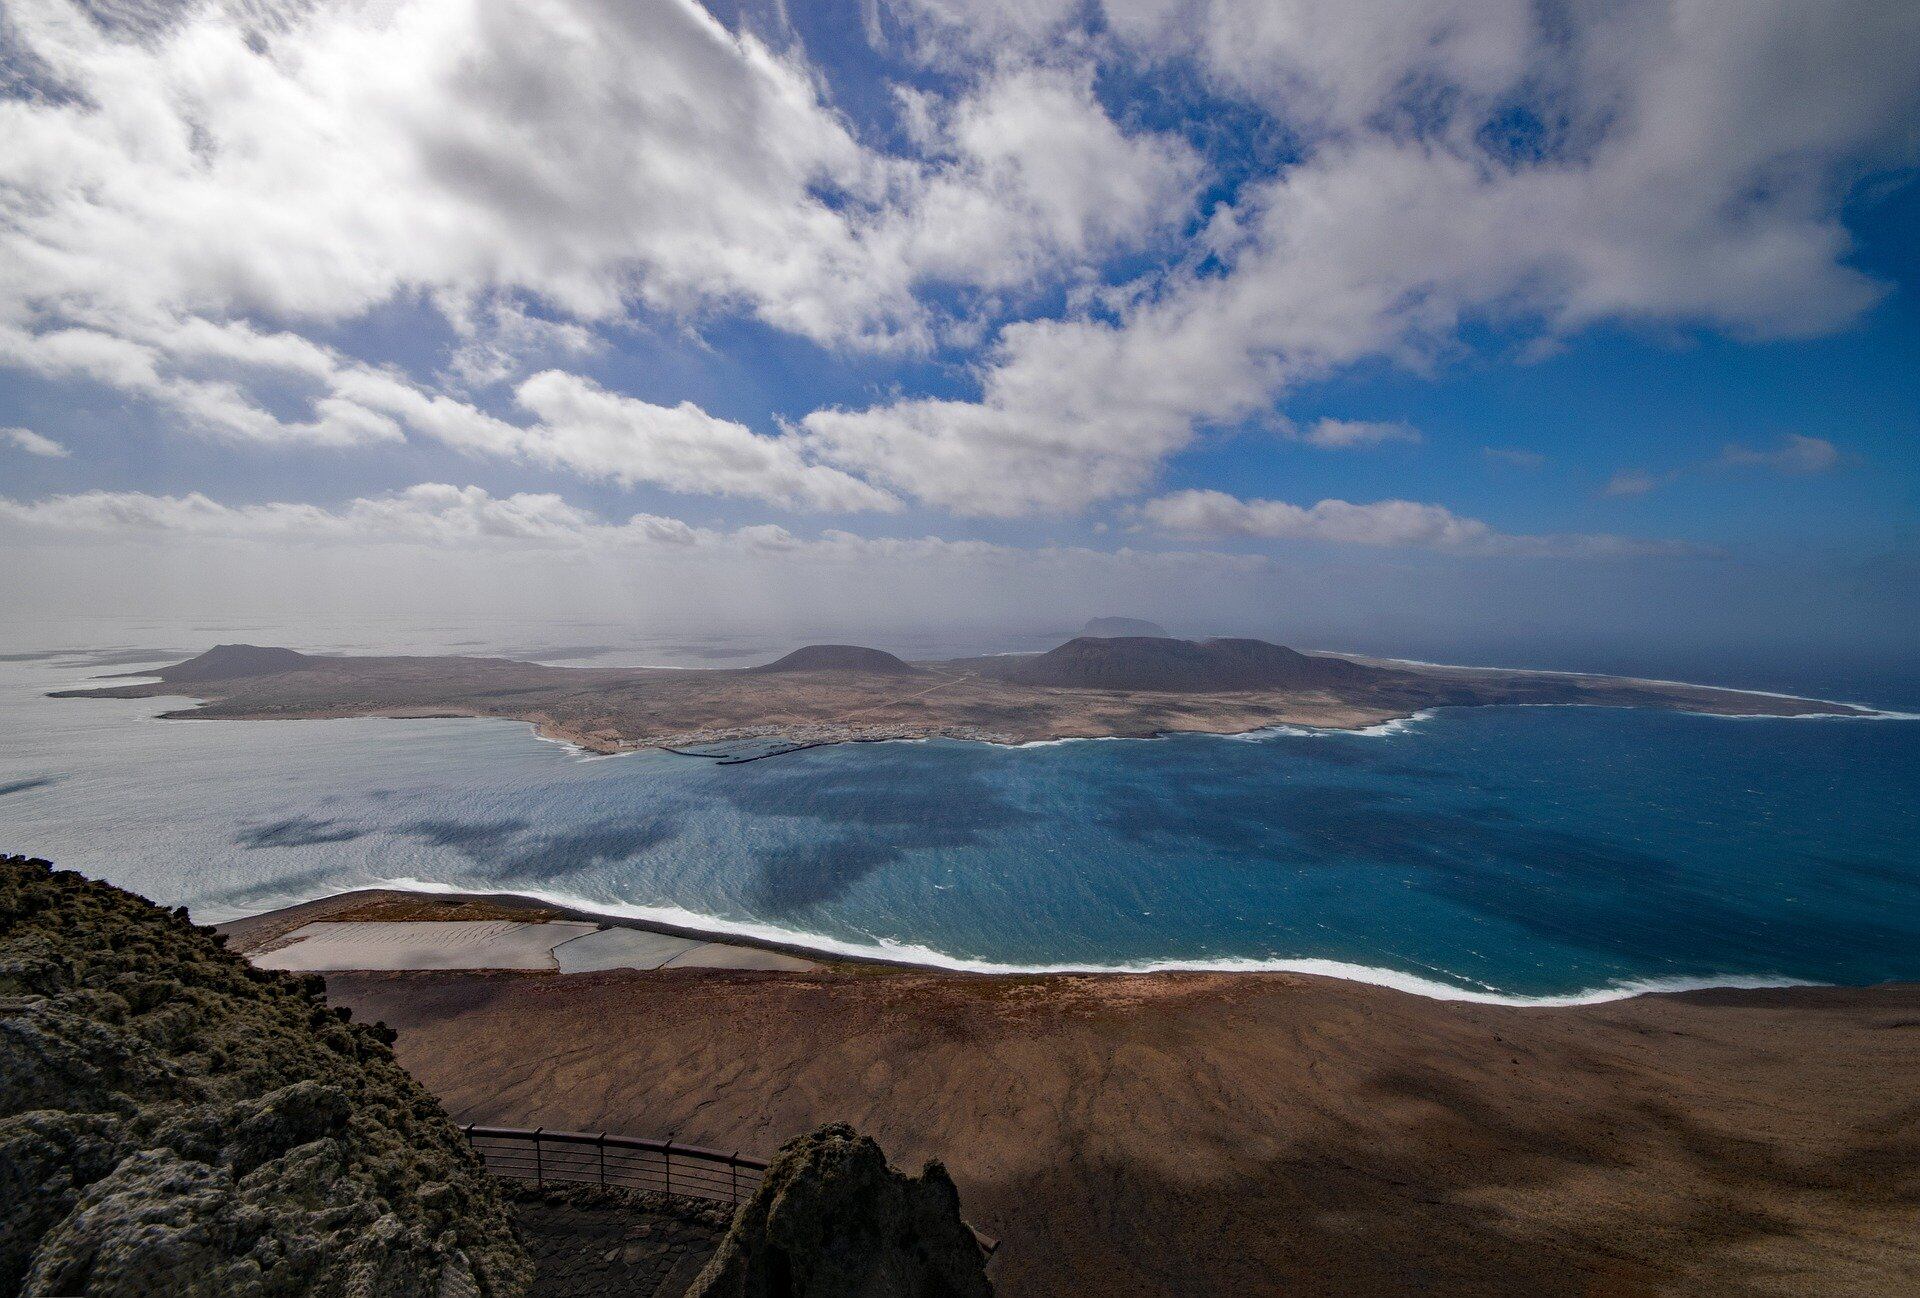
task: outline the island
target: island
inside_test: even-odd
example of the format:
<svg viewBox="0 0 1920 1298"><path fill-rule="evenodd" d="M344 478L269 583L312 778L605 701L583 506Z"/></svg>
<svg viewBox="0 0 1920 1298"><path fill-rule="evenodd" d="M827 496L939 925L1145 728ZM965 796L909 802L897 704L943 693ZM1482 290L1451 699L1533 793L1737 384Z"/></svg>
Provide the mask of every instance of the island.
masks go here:
<svg viewBox="0 0 1920 1298"><path fill-rule="evenodd" d="M1242 733L1280 725L1355 730L1411 717L1434 708L1503 705L1578 705L1649 708L1727 716L1868 716L1872 711L1849 704L1681 683L1576 673L1443 666L1297 650L1260 640L1081 636L1043 653L908 662L883 650L849 645L808 645L763 666L729 669L564 667L483 656L317 656L282 647L224 644L132 684L57 692L54 697L130 698L192 695L200 705L161 714L170 718L242 719L488 717L530 722L539 735L603 755L650 747L728 758L715 747L746 742L764 745L753 757L830 743L943 737L1006 744L1179 733Z"/></svg>

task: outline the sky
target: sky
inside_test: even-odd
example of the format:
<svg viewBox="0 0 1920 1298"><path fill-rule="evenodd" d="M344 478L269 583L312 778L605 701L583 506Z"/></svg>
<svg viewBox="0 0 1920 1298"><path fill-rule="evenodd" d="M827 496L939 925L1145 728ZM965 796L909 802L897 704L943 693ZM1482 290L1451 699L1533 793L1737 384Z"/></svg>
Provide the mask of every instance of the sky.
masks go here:
<svg viewBox="0 0 1920 1298"><path fill-rule="evenodd" d="M1238 0L368 0L8 1L0 32L0 601L30 621L98 611L228 618L424 613L886 634L933 626L1032 634L1105 614L1152 616L1183 632L1265 634L1307 646L1536 660L1651 645L1663 652L1911 658L1920 639L1920 184L1920 7L1903 0L1629 0L1625 4Z"/></svg>

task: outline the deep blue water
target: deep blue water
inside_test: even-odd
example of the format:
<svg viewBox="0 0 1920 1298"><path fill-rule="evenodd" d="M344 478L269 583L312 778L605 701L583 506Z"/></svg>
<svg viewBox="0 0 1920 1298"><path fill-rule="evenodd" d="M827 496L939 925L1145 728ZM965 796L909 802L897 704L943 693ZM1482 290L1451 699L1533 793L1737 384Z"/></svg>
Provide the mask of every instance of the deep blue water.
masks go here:
<svg viewBox="0 0 1920 1298"><path fill-rule="evenodd" d="M702 926L778 934L818 947L990 966L1292 965L1532 998L1650 982L1792 979L1854 984L1920 976L1920 721L1730 720L1618 709L1529 708L1444 711L1386 734L1280 733L1249 739L1194 737L1004 748L954 742L837 746L731 767L655 753L587 761L511 722L158 722L156 702L50 701L42 693L101 671L38 661L0 665L0 849L34 851L214 920L377 881L536 893ZM1871 703L1910 707L1912 696L1882 684Z"/></svg>

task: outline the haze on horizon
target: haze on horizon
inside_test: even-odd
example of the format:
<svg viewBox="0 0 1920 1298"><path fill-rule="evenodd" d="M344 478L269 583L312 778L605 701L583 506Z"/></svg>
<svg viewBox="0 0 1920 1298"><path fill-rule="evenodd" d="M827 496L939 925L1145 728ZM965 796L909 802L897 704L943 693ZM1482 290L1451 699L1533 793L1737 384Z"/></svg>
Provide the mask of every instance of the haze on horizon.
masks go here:
<svg viewBox="0 0 1920 1298"><path fill-rule="evenodd" d="M102 614L235 625L404 616L819 632L886 643L915 629L1038 635L1112 613L1317 647L1506 658L1627 652L1912 661L1920 622L1920 312L1920 8L1900 0L1649 0L1602 7L1487 0L1419 5L1200 0L867 0L864 5L514 0L158 4L20 0L0 27L0 597L14 614L7 641Z"/></svg>

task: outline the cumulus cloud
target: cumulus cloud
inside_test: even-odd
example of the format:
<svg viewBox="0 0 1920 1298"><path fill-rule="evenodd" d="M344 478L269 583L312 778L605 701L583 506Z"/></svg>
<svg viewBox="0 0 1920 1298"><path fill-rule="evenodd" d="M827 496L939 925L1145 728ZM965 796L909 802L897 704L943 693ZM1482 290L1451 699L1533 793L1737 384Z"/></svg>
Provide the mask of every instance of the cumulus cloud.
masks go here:
<svg viewBox="0 0 1920 1298"><path fill-rule="evenodd" d="M1323 418L1305 428L1296 428L1289 431L1290 437L1319 448L1337 450L1374 448L1391 443L1420 443L1423 439L1422 434L1410 424L1397 421L1366 421Z"/></svg>
<svg viewBox="0 0 1920 1298"><path fill-rule="evenodd" d="M997 514L1072 509L1138 489L1201 428L1255 416L1300 383L1369 357L1423 363L1454 345L1462 324L1479 319L1524 324L1551 338L1603 320L1667 321L1765 337L1812 335L1855 319L1884 289L1844 262L1849 241L1838 215L1843 161L1900 149L1920 86L1920 8L1864 1L1817 13L1787 0L1724 9L1685 1L1571 11L1549 31L1521 3L1437 5L1270 6L1255 0L1108 7L1115 32L1152 56L1195 58L1223 88L1267 109L1301 135L1301 160L1243 188L1198 237L1196 258L1101 299L1114 309L1007 325L982 369L975 401L904 398L861 411L821 410L804 424L832 461L962 512Z"/></svg>
<svg viewBox="0 0 1920 1298"><path fill-rule="evenodd" d="M1787 434L1771 449L1759 449L1733 443L1724 448L1720 461L1724 466L1763 468L1786 474L1807 475L1831 471L1840 464L1841 456L1838 448L1829 440L1798 434Z"/></svg>
<svg viewBox="0 0 1920 1298"><path fill-rule="evenodd" d="M0 534L22 544L91 541L117 546L163 543L170 552L183 544L234 545L251 553L263 546L360 552L370 547L402 546L459 553L533 553L565 551L589 558L619 558L641 553L660 560L715 560L739 571L763 572L765 565L788 562L853 569L875 564L930 574L940 564L963 570L1058 568L1153 578L1198 571L1219 575L1257 573L1269 566L1262 556L1204 551L1058 546L1022 547L963 538L864 536L835 528L804 537L777 525L760 524L731 528L703 527L658 514L636 513L622 521L605 520L550 493L492 494L480 487L426 482L388 494L355 498L333 507L297 502L228 505L201 493L166 495L137 492L87 491L28 501L0 498Z"/></svg>
<svg viewBox="0 0 1920 1298"><path fill-rule="evenodd" d="M1535 470L1544 466L1547 457L1539 452L1524 448L1487 446L1482 448L1482 455L1488 462L1524 470Z"/></svg>
<svg viewBox="0 0 1920 1298"><path fill-rule="evenodd" d="M1176 136L1122 133L1091 94L1091 67L1014 69L984 79L951 103L923 101L920 155L894 156L865 147L827 100L812 67L723 26L691 0L612 6L585 0L457 0L299 6L267 32L246 5L199 4L141 42L104 28L61 0L31 0L14 15L17 37L69 96L8 101L14 224L6 239L22 270L20 297L119 314L207 309L285 319L345 319L411 289L463 310L495 290L523 290L575 320L615 319L637 304L683 313L737 305L780 327L827 342L885 341L920 328L919 282L996 286L1132 244L1181 213L1200 165ZM511 306L509 326L531 323Z"/></svg>
<svg viewBox="0 0 1920 1298"><path fill-rule="evenodd" d="M1523 0L1274 5L1261 0L872 0L863 12L871 39L939 66L854 119L798 41L729 27L694 0L207 0L191 5L21 0L7 8L0 111L0 365L59 383L98 383L151 404L183 428L236 444L370 448L424 440L599 481L833 512L893 512L907 497L971 516L1043 515L1152 492L1163 465L1208 429L1273 418L1290 393L1360 361L1434 365L1486 321L1547 342L1602 321L1649 321L1766 337L1818 333L1855 319L1884 289L1850 265L1840 206L1849 174L1906 146L1920 83L1920 8L1875 0L1841 0L1817 13L1788 0L1720 8L1695 0L1549 10ZM572 371L635 325L688 332L741 319L821 345L951 361L965 388L892 389L760 431L687 402L638 400ZM1115 81L1177 68L1287 145L1263 171L1219 175L1157 102L1110 111ZM437 313L439 352L410 371L358 352L351 324L379 311ZM1419 439L1405 424L1324 419L1294 434L1312 445L1346 450ZM1820 452L1792 441L1775 450L1730 449L1723 463L1818 472Z"/></svg>
<svg viewBox="0 0 1920 1298"><path fill-rule="evenodd" d="M51 458L66 458L70 452L58 441L25 428L17 427L0 427L0 443L11 444L14 448L36 456Z"/></svg>
<svg viewBox="0 0 1920 1298"><path fill-rule="evenodd" d="M1185 490L1147 501L1139 509L1148 524L1170 534L1193 537L1230 537L1308 541L1375 547L1418 548L1465 554L1570 557L1688 554L1694 547L1671 541L1649 541L1609 535L1519 535L1500 532L1481 520L1463 517L1439 505L1397 499L1361 504L1328 498L1308 507L1268 498L1247 500L1214 490Z"/></svg>
<svg viewBox="0 0 1920 1298"><path fill-rule="evenodd" d="M609 392L585 379L556 370L531 376L517 388L517 401L537 417L537 424L516 434L519 454L537 462L628 485L650 482L676 491L752 497L786 505L829 511L898 509L895 498L839 470L804 462L796 438L760 436L739 423L716 418L689 401L669 408Z"/></svg>
<svg viewBox="0 0 1920 1298"><path fill-rule="evenodd" d="M1028 287L1051 267L1086 263L1105 251L1132 247L1181 218L1189 206L1203 167L1190 145L1172 134L1125 134L1093 96L1094 66L1084 62L1070 67L1030 66L1002 70L952 105L926 93L901 90L905 120L925 155L936 160L906 204L874 228L870 237L877 256L895 262L915 276L1001 290Z"/></svg>
<svg viewBox="0 0 1920 1298"><path fill-rule="evenodd" d="M462 338L444 372L456 386L511 380L527 355L565 359L594 351L600 329L650 310L677 321L741 314L834 347L924 347L938 329L921 290L938 285L1011 296L1158 235L1188 207L1201 168L1191 148L1173 136L1120 129L1092 95L1090 67L1018 67L982 74L951 99L921 105L915 151L889 154L862 143L803 57L722 25L694 0L462 0L90 9L68 0L28 0L8 10L6 57L17 92L0 98L0 253L10 270L0 291L0 364L55 379L98 382L150 400L186 427L232 440L350 446L403 439L416 426L389 407L462 401L457 392L422 386L416 399L397 394L402 379L316 340L314 332L401 299L433 304ZM346 389L387 388L388 406L361 401ZM306 401L309 417L274 413Z"/></svg>

